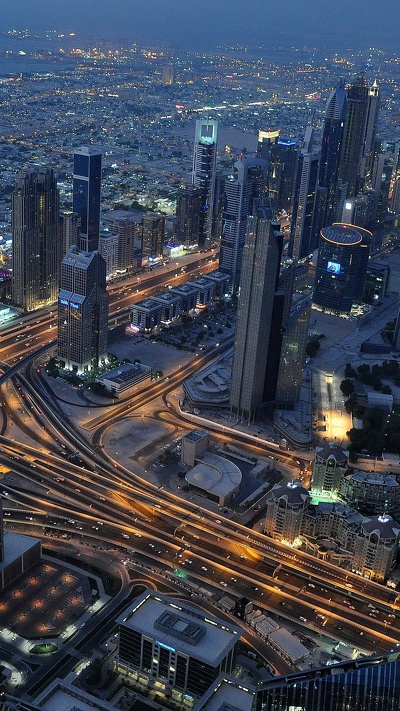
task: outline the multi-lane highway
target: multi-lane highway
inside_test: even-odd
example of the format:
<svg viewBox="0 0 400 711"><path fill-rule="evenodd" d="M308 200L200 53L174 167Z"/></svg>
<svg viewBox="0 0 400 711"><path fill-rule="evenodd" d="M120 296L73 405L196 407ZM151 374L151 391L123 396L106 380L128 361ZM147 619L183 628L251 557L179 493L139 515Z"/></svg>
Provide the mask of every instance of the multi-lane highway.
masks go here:
<svg viewBox="0 0 400 711"><path fill-rule="evenodd" d="M41 384L39 374L33 371L3 384L1 392L7 413L17 427L38 444L34 447L8 439L6 430L0 441L0 460L4 473L1 485L7 526L32 529L42 536L58 536L70 541L87 538L124 549L124 557L140 567L150 560L152 567L162 575L225 589L233 595L247 595L263 606L293 620L306 620L305 624L318 631L323 625L324 631L369 651L384 651L393 647L399 638L398 600L395 592L271 540L263 535L222 517L218 518L206 508L193 506L165 489L151 484L117 462L109 460L100 445L101 428L110 426L114 420L166 394L193 371L214 357L229 344L223 342L218 348L207 352L167 381L163 380L146 387L146 391L132 396L129 401L109 407L106 414L88 421L85 435L69 421ZM30 353L54 340L55 314L50 311L23 318L19 323L2 332L0 358L11 365ZM137 286L122 284L112 288L112 315L128 307L134 298L142 298L167 280L165 273L150 277L137 295ZM266 452L266 445L236 432L231 441L246 443L259 454ZM193 262L193 272L205 270L203 259ZM180 422L179 413L165 409L168 418ZM167 281L189 278L174 271ZM271 445L276 457L292 460L290 455L280 453ZM89 442L88 433L93 432L93 440Z"/></svg>

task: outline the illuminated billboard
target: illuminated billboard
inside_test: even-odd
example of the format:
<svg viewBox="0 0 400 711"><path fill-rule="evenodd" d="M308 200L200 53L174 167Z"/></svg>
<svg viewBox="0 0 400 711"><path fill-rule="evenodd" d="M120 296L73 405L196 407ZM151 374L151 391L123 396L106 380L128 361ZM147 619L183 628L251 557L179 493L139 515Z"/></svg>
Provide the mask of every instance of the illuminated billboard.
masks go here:
<svg viewBox="0 0 400 711"><path fill-rule="evenodd" d="M329 273L336 274L340 274L341 272L341 267L339 263L328 261L327 266L327 270Z"/></svg>

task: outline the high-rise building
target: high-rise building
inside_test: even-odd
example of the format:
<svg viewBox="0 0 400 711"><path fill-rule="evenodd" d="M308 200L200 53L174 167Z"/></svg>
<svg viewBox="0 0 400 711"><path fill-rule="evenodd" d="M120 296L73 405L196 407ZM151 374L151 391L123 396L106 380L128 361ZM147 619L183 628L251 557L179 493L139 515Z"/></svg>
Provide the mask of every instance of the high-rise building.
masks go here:
<svg viewBox="0 0 400 711"><path fill-rule="evenodd" d="M315 208L311 231L313 244L318 245L319 233L321 228L335 221L336 217L336 207L338 200L337 187L340 153L343 136L344 123L346 114L346 91L342 77L328 98L327 102L321 148Z"/></svg>
<svg viewBox="0 0 400 711"><path fill-rule="evenodd" d="M177 243L187 247L198 246L200 239L200 228L202 217L202 196L200 188L192 187L188 187L179 191L177 199L175 237Z"/></svg>
<svg viewBox="0 0 400 711"><path fill-rule="evenodd" d="M106 263L106 276L107 280L116 275L117 271L118 236L108 231L106 232L101 232L99 239L99 253Z"/></svg>
<svg viewBox="0 0 400 711"><path fill-rule="evenodd" d="M399 147L397 142L376 141L378 150L375 156L371 185L377 194L377 220L383 224L387 214L389 203L389 197L394 176L396 172L396 166L398 159L398 151Z"/></svg>
<svg viewBox="0 0 400 711"><path fill-rule="evenodd" d="M319 163L319 154L313 150L313 127L307 126L303 147L299 156L297 174L295 185L291 227L290 250L291 256L296 259L301 259L309 255L318 245L318 240L312 240L312 229Z"/></svg>
<svg viewBox="0 0 400 711"><path fill-rule="evenodd" d="M364 182L361 172L362 168L361 163L363 155L369 100L369 92L367 83L364 75L360 75L347 91L346 116L344 124L343 135L343 139L341 145L339 168L339 177L348 184L347 191L347 197L355 197L363 186Z"/></svg>
<svg viewBox="0 0 400 711"><path fill-rule="evenodd" d="M133 217L127 217L125 218L116 218L110 225L110 233L117 237L115 268L117 273L122 274L129 274L136 270L142 246L142 234L143 232L142 223Z"/></svg>
<svg viewBox="0 0 400 711"><path fill-rule="evenodd" d="M299 400L302 381L303 370L305 361L308 336L311 302L307 299L296 306L293 310L288 320L283 322L283 326L282 343L280 351L279 368L276 391L276 407L282 409L294 409Z"/></svg>
<svg viewBox="0 0 400 711"><path fill-rule="evenodd" d="M52 169L42 168L37 171L31 170L20 173L15 185L12 201L13 266L12 279L12 301L27 312L55 302L57 298L60 255L59 224L59 194L55 177Z"/></svg>
<svg viewBox="0 0 400 711"><path fill-rule="evenodd" d="M272 146L276 144L279 138L280 132L279 128L276 130L271 130L265 131L259 130L258 134L257 157L266 160L270 163L271 161L271 154Z"/></svg>
<svg viewBox="0 0 400 711"><path fill-rule="evenodd" d="M359 711L397 711L400 691L400 653L392 651L386 655L360 658L328 666L311 669L261 682L257 686L253 707L253 711L308 711L319 711L331 709L335 711L345 711L352 709Z"/></svg>
<svg viewBox="0 0 400 711"><path fill-rule="evenodd" d="M243 266L241 275L237 325L232 369L231 398L230 402L232 410L240 417L252 419L263 404L271 326L272 325L275 293L278 282L283 237L279 230L279 224L268 219L266 212L261 209L255 215L248 216L246 238L243 256Z"/></svg>
<svg viewBox="0 0 400 711"><path fill-rule="evenodd" d="M282 137L272 141L269 150L270 157L267 172L267 176L268 194L274 214L281 212L291 214L293 201L294 186L296 175L299 144L294 140Z"/></svg>
<svg viewBox="0 0 400 711"><path fill-rule="evenodd" d="M245 241L247 218L253 211L253 207L257 199L263 199L266 194L266 176L267 164L264 159L250 158L244 160L240 160L235 163L233 173L225 178L225 192L221 241L220 252L219 269L230 276L232 290L236 291L239 285L243 251Z"/></svg>
<svg viewBox="0 0 400 711"><path fill-rule="evenodd" d="M376 79L368 89L368 95L364 131L363 142L360 165L360 174L365 186L370 188L371 184L375 154L375 148L377 128L380 104L380 94L378 85Z"/></svg>
<svg viewBox="0 0 400 711"><path fill-rule="evenodd" d="M71 246L78 246L80 229L80 219L77 214L70 210L63 210L60 214L60 260L62 260Z"/></svg>
<svg viewBox="0 0 400 711"><path fill-rule="evenodd" d="M174 84L175 76L175 69L173 65L164 65L162 68L162 84L165 86L173 85Z"/></svg>
<svg viewBox="0 0 400 711"><path fill-rule="evenodd" d="M61 267L61 286L58 299L58 358L62 367L80 373L91 370L102 364L106 360L107 354L108 312L108 296L106 290L106 262L97 251L89 252L84 252L73 246L64 258Z"/></svg>
<svg viewBox="0 0 400 711"><path fill-rule="evenodd" d="M313 302L322 308L337 313L349 313L353 306L359 306L362 300L366 278L371 238L371 233L365 229L345 224L337 223L322 229L317 262Z"/></svg>
<svg viewBox="0 0 400 711"><path fill-rule="evenodd" d="M142 221L143 236L142 239L142 257L153 258L160 257L163 255L165 222L165 216L159 213L152 212L148 212L143 214Z"/></svg>
<svg viewBox="0 0 400 711"><path fill-rule="evenodd" d="M80 241L79 248L88 252L94 251L98 249L100 229L100 209L101 193L102 159L101 151L91 146L84 146L75 150L74 154L73 177L73 210L80 219Z"/></svg>
<svg viewBox="0 0 400 711"><path fill-rule="evenodd" d="M217 142L218 128L218 121L209 119L200 119L196 121L192 178L192 185L200 189L201 193L202 210L200 217L200 232L199 247L205 247L207 240L211 240L212 234L214 198L216 171Z"/></svg>

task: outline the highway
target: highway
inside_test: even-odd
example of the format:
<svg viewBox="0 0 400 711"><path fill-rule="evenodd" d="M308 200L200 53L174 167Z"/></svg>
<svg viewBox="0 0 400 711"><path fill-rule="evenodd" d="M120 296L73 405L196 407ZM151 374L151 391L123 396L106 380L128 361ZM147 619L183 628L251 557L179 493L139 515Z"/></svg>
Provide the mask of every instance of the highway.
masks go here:
<svg viewBox="0 0 400 711"><path fill-rule="evenodd" d="M1 484L6 525L17 530L34 529L43 539L55 537L78 541L86 539L119 549L131 566L149 565L167 580L196 582L237 595L246 595L265 608L297 621L303 616L311 629L324 631L371 652L386 651L397 644L400 629L399 604L396 592L281 544L226 518L218 519L208 509L190 504L176 495L152 484L108 457L101 447L101 431L123 416L167 394L192 372L211 360L230 345L226 342L206 352L171 377L146 386L145 393L134 393L128 402L118 403L108 409L105 415L87 421L85 433L68 420L42 385L40 375L34 368L4 380L0 392L8 419L37 442L37 448L9 439L6 429L0 439L0 461L4 474ZM54 311L30 316L2 332L1 359L11 365L34 355L39 348L46 349L50 341L54 341ZM274 452L275 458L294 463L298 456L277 452L276 446L257 442L256 438L236 433L223 433L226 441L245 444L259 454ZM133 298L125 284L113 287L112 301L114 313L126 308ZM179 413L166 409L165 416L182 425ZM163 274L149 277L161 284L167 277ZM141 287L140 298L156 285ZM204 269L203 260L198 260L193 269ZM25 335L28 322L29 338Z"/></svg>

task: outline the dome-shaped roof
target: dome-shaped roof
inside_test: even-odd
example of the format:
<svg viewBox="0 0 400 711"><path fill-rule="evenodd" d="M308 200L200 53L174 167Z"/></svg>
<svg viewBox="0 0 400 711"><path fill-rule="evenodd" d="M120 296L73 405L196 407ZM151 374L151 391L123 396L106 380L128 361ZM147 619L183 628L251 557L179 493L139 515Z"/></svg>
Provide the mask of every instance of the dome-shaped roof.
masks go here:
<svg viewBox="0 0 400 711"><path fill-rule="evenodd" d="M348 459L349 452L341 448L340 446L333 443L327 443L322 447L317 449L316 456L324 460L328 460L333 457L338 463L346 463Z"/></svg>
<svg viewBox="0 0 400 711"><path fill-rule="evenodd" d="M310 499L309 492L297 481L292 482L286 482L283 484L279 484L273 487L271 493L275 499L285 498L288 503L292 505L303 504Z"/></svg>
<svg viewBox="0 0 400 711"><path fill-rule="evenodd" d="M386 514L384 515L374 516L369 518L365 518L362 523L362 528L366 534L370 535L374 533L382 539L389 540L395 540L398 536L400 532L400 525L390 516Z"/></svg>

